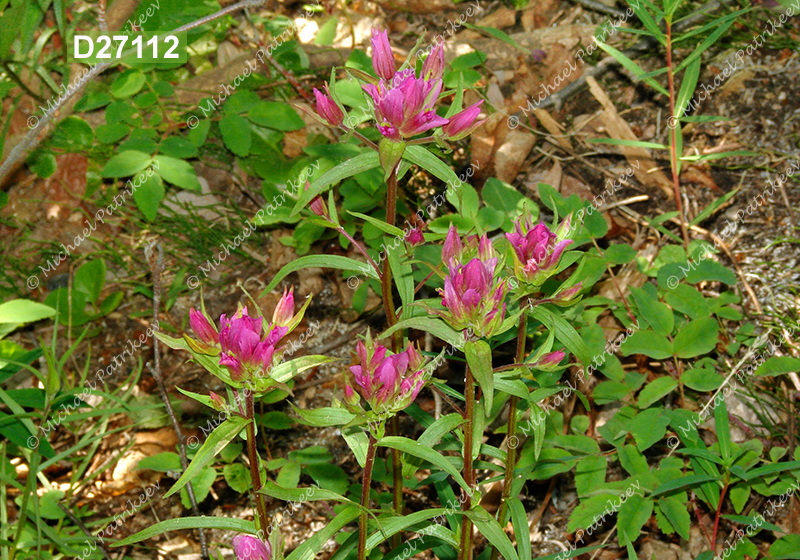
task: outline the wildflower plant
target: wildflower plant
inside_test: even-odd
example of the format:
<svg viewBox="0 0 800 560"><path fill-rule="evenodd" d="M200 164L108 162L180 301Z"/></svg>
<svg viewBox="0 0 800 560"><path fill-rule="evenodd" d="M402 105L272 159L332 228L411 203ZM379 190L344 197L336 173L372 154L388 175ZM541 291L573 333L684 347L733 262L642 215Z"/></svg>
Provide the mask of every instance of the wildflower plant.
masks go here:
<svg viewBox="0 0 800 560"><path fill-rule="evenodd" d="M294 409L304 425L339 428L362 470L360 503L326 488L322 498L342 503L331 523L290 553L289 560L313 558L328 538L357 519L359 528L341 543L340 557L350 553L363 560L379 545L407 557L419 547L450 547L449 557L470 560L475 554L475 530L484 536L495 553L512 560L530 556L522 536L511 538L503 529L511 516L515 532L521 530L524 509L517 497L524 479L516 469L517 419L542 398L539 374L556 375L564 369L568 351L588 356L575 329L555 311L555 305L574 304L583 285L577 276L554 291L552 283L583 254L565 251L573 246L570 217L553 230L535 222L530 212L520 214L512 229L494 241L481 231L461 231L453 224L444 236L425 233L421 223L405 232L396 226L401 178L413 164L446 183L463 184L439 154L424 147L430 143L447 151L481 124L481 101L463 109L464 89L445 91L442 78L445 69L443 44L436 45L421 65L413 66L414 54L398 67L385 31L372 30L372 74L351 68L341 69L357 81L371 112L371 123L352 126L356 120L339 97L335 69L328 84L314 90L318 119L364 147L362 152L308 180L292 211L306 223L335 231L367 261L339 255L307 255L286 264L265 290L272 291L289 273L311 266L362 272L381 298L387 328L358 340L350 364L341 366L343 384L328 408ZM160 337L170 347L190 352L191 357L228 386L227 395L189 395L212 408L228 412L226 420L214 430L170 493L176 492L245 427L256 517L254 523L241 526L233 544L237 558L282 558L281 539L275 532L267 539L266 497L291 500L297 490L280 486L267 478L256 445L255 400L278 388L289 394L293 376L331 360L324 356L306 356L281 363L279 359L286 336L300 323L305 307L295 314L292 292L285 292L270 321L248 306L213 321L203 309L190 311L191 334L182 338ZM385 219L349 212L384 233L385 255L375 260L354 231L342 225L334 184L370 169L381 169L386 185ZM405 515L403 491L423 464L453 481L461 496L435 482L442 503L457 499L459 507ZM486 453L504 461L502 508L493 516L479 504L476 493L492 480L479 480L475 463ZM371 501L372 473L376 458L384 449L388 455L392 503L375 508ZM438 366L457 350L465 363L463 389L451 387L434 376ZM419 284L415 284L416 252L442 242L442 260ZM509 414L505 450L482 443L483 429L506 409ZM415 403L427 389L447 396L453 411L435 419ZM408 411L427 427L418 440L401 435L398 417ZM495 347L517 339L514 362L499 367L494 360ZM429 333L444 343L443 351L425 356L419 349L420 333ZM460 448L460 468L439 451L445 441ZM536 429L533 446L537 458L544 442L544 429ZM413 529L426 537L404 544L400 533ZM433 521L447 517L446 526Z"/></svg>

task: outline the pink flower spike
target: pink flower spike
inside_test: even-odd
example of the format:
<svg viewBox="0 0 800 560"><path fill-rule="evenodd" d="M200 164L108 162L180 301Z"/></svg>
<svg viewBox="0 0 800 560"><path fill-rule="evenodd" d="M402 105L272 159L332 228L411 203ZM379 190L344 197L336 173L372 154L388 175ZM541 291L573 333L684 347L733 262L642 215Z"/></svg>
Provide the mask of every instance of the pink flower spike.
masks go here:
<svg viewBox="0 0 800 560"><path fill-rule="evenodd" d="M463 138L480 125L484 121L475 122L480 113L480 106L484 100L481 100L458 113L454 115L449 119L449 123L443 127L443 133L451 140L457 140Z"/></svg>
<svg viewBox="0 0 800 560"><path fill-rule="evenodd" d="M388 39L388 34L386 30L380 32L377 28L373 28L371 41L373 68L377 75L385 80L391 80L395 72L395 62Z"/></svg>
<svg viewBox="0 0 800 560"><path fill-rule="evenodd" d="M317 104L317 113L321 116L332 126L337 127L343 123L344 115L342 111L335 102L330 94L330 93L327 83L324 85L327 95L321 92L316 88L312 89L316 98Z"/></svg>
<svg viewBox="0 0 800 560"><path fill-rule="evenodd" d="M271 546L266 542L253 536L241 534L233 537L233 546L236 560L271 560L272 556Z"/></svg>
<svg viewBox="0 0 800 560"><path fill-rule="evenodd" d="M217 331L208 319L200 312L199 312L193 308L190 311L190 326L199 339L206 344L215 345L219 343L219 336Z"/></svg>

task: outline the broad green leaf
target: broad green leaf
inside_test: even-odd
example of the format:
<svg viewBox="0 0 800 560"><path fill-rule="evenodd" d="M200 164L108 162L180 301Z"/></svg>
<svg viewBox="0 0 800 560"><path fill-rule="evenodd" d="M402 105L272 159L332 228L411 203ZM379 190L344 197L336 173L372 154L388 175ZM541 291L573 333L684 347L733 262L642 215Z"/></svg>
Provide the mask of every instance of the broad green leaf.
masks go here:
<svg viewBox="0 0 800 560"><path fill-rule="evenodd" d="M6 323L19 324L37 321L54 316L56 312L54 308L34 301L23 299L16 299L0 304L0 323Z"/></svg>
<svg viewBox="0 0 800 560"><path fill-rule="evenodd" d="M597 455L588 455L579 461L576 466L575 485L579 496L587 496L592 491L600 487L605 483L606 473L608 462L605 457Z"/></svg>
<svg viewBox="0 0 800 560"><path fill-rule="evenodd" d="M660 400L677 387L677 380L667 375L658 378L645 386L639 394L637 403L640 409L645 409L654 403Z"/></svg>
<svg viewBox="0 0 800 560"><path fill-rule="evenodd" d="M238 156L245 157L249 155L252 144L252 136L249 123L242 117L235 113L229 113L220 119L219 126L226 147Z"/></svg>
<svg viewBox="0 0 800 560"><path fill-rule="evenodd" d="M205 516L199 517L187 517L171 519L160 522L122 540L111 543L112 547L128 546L167 532L174 531L188 530L200 528L207 529L216 529L256 535L255 522L236 518L215 516L211 517Z"/></svg>
<svg viewBox="0 0 800 560"><path fill-rule="evenodd" d="M130 69L122 72L114 81L111 85L110 90L111 94L117 98L127 98L132 96L139 92L146 83L146 78L142 73L134 69Z"/></svg>
<svg viewBox="0 0 800 560"><path fill-rule="evenodd" d="M166 498L174 494L192 480L202 469L213 461L216 456L229 442L233 440L247 423L247 419L237 416L232 417L228 417L224 422L214 429L198 451L186 470L180 478L164 496Z"/></svg>
<svg viewBox="0 0 800 560"><path fill-rule="evenodd" d="M459 485L466 491L471 491L466 482L456 468L444 457L434 450L415 441L407 438L395 436L383 437L376 445L396 449L422 459L431 463L452 476Z"/></svg>
<svg viewBox="0 0 800 560"><path fill-rule="evenodd" d="M672 344L664 337L657 334L650 329L636 331L624 341L621 347L621 353L625 356L629 356L635 354L642 354L655 359L663 359L673 356Z"/></svg>
<svg viewBox="0 0 800 560"><path fill-rule="evenodd" d="M781 356L777 357L773 356L764 361L764 363L759 366L754 375L771 376L775 376L793 372L800 372L800 359L787 356Z"/></svg>
<svg viewBox="0 0 800 560"><path fill-rule="evenodd" d="M250 109L247 117L255 124L268 128L281 131L292 131L299 130L305 127L305 123L295 110L286 103L278 102L262 102Z"/></svg>
<svg viewBox="0 0 800 560"><path fill-rule="evenodd" d="M666 305L660 302L650 293L646 290L641 288L631 287L630 289L635 301L641 315L651 327L655 333L664 337L671 335L674 325L674 318L672 310Z"/></svg>
<svg viewBox="0 0 800 560"><path fill-rule="evenodd" d="M690 536L690 517L686 505L673 496L660 499L656 502L658 507L672 526L684 540L689 540Z"/></svg>
<svg viewBox="0 0 800 560"><path fill-rule="evenodd" d="M267 287L262 293L265 294L271 291L287 276L293 272L307 268L317 267L350 271L356 272L374 279L378 280L378 275L370 265L351 258L335 255L308 255L297 259L284 266L275 276Z"/></svg>
<svg viewBox="0 0 800 560"><path fill-rule="evenodd" d="M247 492L247 491L251 486L251 480L249 470L244 464L239 463L225 465L223 468L223 475L229 487L236 492L241 493Z"/></svg>
<svg viewBox="0 0 800 560"><path fill-rule="evenodd" d="M708 317L691 321L680 329L673 342L673 351L676 356L683 359L695 357L710 352L715 348L718 338L719 326L716 320Z"/></svg>
<svg viewBox="0 0 800 560"><path fill-rule="evenodd" d="M642 528L649 519L653 511L654 504L652 498L646 498L638 494L634 494L628 498L620 507L618 516L617 525L620 535L627 534L627 538L620 538L620 544L634 543L638 538Z"/></svg>
<svg viewBox="0 0 800 560"><path fill-rule="evenodd" d="M146 219L151 222L155 220L161 200L163 200L165 194L165 190L161 179L159 175L154 175L145 179L133 192L133 197L139 210L143 213Z"/></svg>
<svg viewBox="0 0 800 560"><path fill-rule="evenodd" d="M109 160L106 164L101 172L102 177L107 178L129 177L147 168L151 162L151 156L139 151L123 151Z"/></svg>
<svg viewBox="0 0 800 560"><path fill-rule="evenodd" d="M628 423L628 427L636 442L636 446L640 451L644 451L662 439L666 433L666 428L669 423L669 419L662 409L648 409L638 414Z"/></svg>
<svg viewBox="0 0 800 560"><path fill-rule="evenodd" d="M492 368L492 352L490 346L483 340L469 341L465 343L465 352L467 363L471 370L475 380L483 391L483 398L485 406L485 414L488 418L491 413L494 390L494 374Z"/></svg>
<svg viewBox="0 0 800 560"><path fill-rule="evenodd" d="M87 297L89 302L96 303L98 300L106 279L106 267L104 259L100 258L86 263L80 266L74 275L73 288L82 291Z"/></svg>

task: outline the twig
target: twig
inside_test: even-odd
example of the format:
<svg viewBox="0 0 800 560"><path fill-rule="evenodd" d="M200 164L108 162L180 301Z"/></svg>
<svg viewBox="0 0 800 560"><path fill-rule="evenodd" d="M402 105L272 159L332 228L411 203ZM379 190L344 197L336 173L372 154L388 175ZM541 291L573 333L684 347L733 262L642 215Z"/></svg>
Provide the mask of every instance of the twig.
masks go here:
<svg viewBox="0 0 800 560"><path fill-rule="evenodd" d="M72 511L59 502L58 504L59 508L68 516L73 523L77 526L90 538L95 540L99 540L100 546L100 550L102 551L103 555L106 560L112 560L110 555L106 547L105 541L101 538L92 534L91 532L79 518L72 513Z"/></svg>
<svg viewBox="0 0 800 560"><path fill-rule="evenodd" d="M74 85L64 86L65 90L63 97L59 97L51 108L46 111L35 127L31 129L21 142L14 147L0 167L0 186L4 184L12 172L30 151L37 146L47 135L42 132L66 104L70 100L80 93L90 81L116 63L108 62L95 65L79 79L75 81ZM229 6L215 13L168 32L173 34L177 34L193 29L238 10L260 6L267 0L245 0Z"/></svg>
<svg viewBox="0 0 800 560"><path fill-rule="evenodd" d="M99 0L98 5L98 24L101 32L108 34L108 27L106 19L106 0Z"/></svg>
<svg viewBox="0 0 800 560"><path fill-rule="evenodd" d="M184 472L188 469L188 461L186 453L185 438L173 409L161 375L160 364L159 342L158 338L154 336L154 355L153 366L148 366L157 384L179 442L179 449L182 467ZM161 276L163 269L163 251L161 246L158 242L154 241L145 246L145 255L148 261L153 278L153 300L154 322L158 324L162 286ZM185 484L194 515L199 518L200 514L191 481ZM209 560L208 549L204 529L200 528L199 533L203 560Z"/></svg>

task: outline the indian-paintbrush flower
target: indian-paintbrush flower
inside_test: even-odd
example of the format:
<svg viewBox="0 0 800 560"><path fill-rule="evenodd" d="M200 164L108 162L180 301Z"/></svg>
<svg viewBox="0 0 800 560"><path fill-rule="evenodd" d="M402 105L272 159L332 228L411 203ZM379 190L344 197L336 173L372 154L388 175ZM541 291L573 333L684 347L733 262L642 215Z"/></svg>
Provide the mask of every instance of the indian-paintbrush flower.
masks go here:
<svg viewBox="0 0 800 560"><path fill-rule="evenodd" d="M475 333L489 338L502 324L505 311L505 299L507 288L506 282L496 276L498 260L491 243L486 236L468 238L466 243L462 243L454 227L450 227L443 251L443 259L448 267L448 273L445 278L444 288L439 290L445 310L432 310L457 330L471 329ZM467 253L477 250L477 256L470 258L465 265L461 263L469 257Z"/></svg>
<svg viewBox="0 0 800 560"><path fill-rule="evenodd" d="M443 86L441 75L443 68L443 56L441 43L427 58L432 62L424 64L422 76L417 78L413 69L409 68L396 72L386 33L373 29L373 67L380 78L377 84L366 84L362 86L372 99L378 129L384 137L392 141L399 142L448 123L447 119L436 115L435 106Z"/></svg>
<svg viewBox="0 0 800 560"><path fill-rule="evenodd" d="M241 534L233 537L233 546L236 560L271 560L272 553L270 544L256 537L248 535Z"/></svg>
<svg viewBox="0 0 800 560"><path fill-rule="evenodd" d="M224 313L220 319L219 341L221 350L219 363L228 369L232 380L238 382L269 371L272 365L274 355L276 351L276 345L289 329L282 326L272 325L262 338L263 320L259 317L250 317L245 306L229 320Z"/></svg>
<svg viewBox="0 0 800 560"><path fill-rule="evenodd" d="M357 365L350 366L345 389L345 401L352 407L360 407L357 393L367 401L372 411L379 414L384 413L392 414L409 406L415 399L425 382L422 366L423 358L417 349L410 342L405 350L396 354L391 354L386 347L368 337L366 344L359 340L356 350L358 361Z"/></svg>
<svg viewBox="0 0 800 560"><path fill-rule="evenodd" d="M573 241L566 238L570 230L570 219L569 215L553 233L546 224L533 225L531 215L527 213L515 222L514 231L505 235L513 250L515 275L521 282L538 287L542 285L549 277L556 273L559 262L564 251Z"/></svg>
<svg viewBox="0 0 800 560"><path fill-rule="evenodd" d="M411 228L405 236L405 241L412 247L418 246L424 242L424 237L422 231L418 228Z"/></svg>

